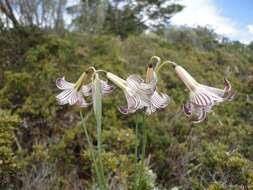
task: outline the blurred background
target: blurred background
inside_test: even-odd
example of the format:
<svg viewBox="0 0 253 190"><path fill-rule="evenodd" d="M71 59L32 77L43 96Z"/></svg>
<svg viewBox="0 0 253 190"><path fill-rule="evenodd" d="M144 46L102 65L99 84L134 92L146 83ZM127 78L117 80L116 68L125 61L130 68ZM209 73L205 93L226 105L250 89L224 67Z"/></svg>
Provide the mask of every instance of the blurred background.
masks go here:
<svg viewBox="0 0 253 190"><path fill-rule="evenodd" d="M75 82L82 72L90 65L113 72L124 78L133 73L144 77L150 58L155 55L165 60L171 60L182 65L201 83L222 88L224 77L228 78L237 94L235 100L215 107L209 115L207 120L200 124L192 124L182 112L181 108L188 98L188 92L171 67L164 67L160 75L159 90L171 96L172 100L167 108L147 118L148 137L147 156L143 190L190 189L224 190L253 189L253 11L253 2L249 0L237 1L217 0L41 0L0 0L0 189L17 190L77 190L95 189L94 171L84 134L80 127L79 107L58 106L55 97L59 92L55 85L55 80L63 75L69 81ZM141 124L142 118L141 113L125 116L118 113L117 106L126 104L123 93L118 90L112 95L103 99L103 160L108 179L112 190L133 190L134 168L134 150L137 139L134 131L136 123ZM95 144L95 122L91 107L84 110L86 124Z"/></svg>

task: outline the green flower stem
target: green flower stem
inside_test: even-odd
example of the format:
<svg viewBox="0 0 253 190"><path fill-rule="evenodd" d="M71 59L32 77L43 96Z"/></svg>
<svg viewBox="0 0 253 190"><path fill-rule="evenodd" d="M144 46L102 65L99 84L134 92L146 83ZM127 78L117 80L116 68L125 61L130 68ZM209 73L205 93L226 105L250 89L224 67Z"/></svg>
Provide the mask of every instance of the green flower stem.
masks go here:
<svg viewBox="0 0 253 190"><path fill-rule="evenodd" d="M145 119L146 119L145 114L144 112L143 116L142 127L142 144L141 157L141 161L139 171L138 190L141 190L142 188L142 179L144 172L144 163L146 150L147 138L147 133Z"/></svg>
<svg viewBox="0 0 253 190"><path fill-rule="evenodd" d="M165 65L167 64L178 65L174 62L170 61L164 61L162 64L158 65L157 69L156 67L156 73L158 73L161 68Z"/></svg>
<svg viewBox="0 0 253 190"><path fill-rule="evenodd" d="M98 167L95 154L94 148L92 143L91 142L88 132L87 127L86 127L82 111L80 108L80 116L82 121L82 125L81 126L85 134L88 144L89 148L91 152L92 161L93 161L95 168L96 176L97 176L100 189L103 189L103 186L102 177L98 169Z"/></svg>
<svg viewBox="0 0 253 190"><path fill-rule="evenodd" d="M135 174L134 172L135 176L134 190L136 190L138 185L138 166L137 168L138 162L138 115L136 115L135 131L136 138L135 147L135 169L134 167Z"/></svg>
<svg viewBox="0 0 253 190"><path fill-rule="evenodd" d="M107 188L107 184L105 178L103 165L102 160L102 148L101 146L102 142L101 144L102 138L101 123L99 122L97 122L97 141L98 157L99 167L99 171L101 175L103 186L105 190L109 189Z"/></svg>

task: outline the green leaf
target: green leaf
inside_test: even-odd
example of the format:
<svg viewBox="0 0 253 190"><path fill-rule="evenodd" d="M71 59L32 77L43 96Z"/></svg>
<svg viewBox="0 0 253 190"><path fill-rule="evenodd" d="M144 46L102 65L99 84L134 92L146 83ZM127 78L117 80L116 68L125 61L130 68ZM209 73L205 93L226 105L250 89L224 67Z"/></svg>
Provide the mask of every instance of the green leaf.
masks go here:
<svg viewBox="0 0 253 190"><path fill-rule="evenodd" d="M93 104L94 114L96 119L97 127L97 142L98 156L99 168L99 172L101 176L104 189L107 190L107 183L105 179L103 166L102 159L102 145L101 147L102 141L102 131L101 127L102 123L102 96L101 83L98 74L95 74L95 78L93 81Z"/></svg>
<svg viewBox="0 0 253 190"><path fill-rule="evenodd" d="M100 128L101 128L102 112L102 100L101 83L99 77L98 73L97 75L96 73L95 78L93 82L93 107L95 116L97 123L97 127Z"/></svg>

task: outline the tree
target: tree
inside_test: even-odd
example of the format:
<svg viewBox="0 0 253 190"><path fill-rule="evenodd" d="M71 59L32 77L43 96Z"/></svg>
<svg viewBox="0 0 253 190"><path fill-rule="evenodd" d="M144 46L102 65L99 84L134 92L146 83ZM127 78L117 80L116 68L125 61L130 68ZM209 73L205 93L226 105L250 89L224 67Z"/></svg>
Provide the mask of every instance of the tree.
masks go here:
<svg viewBox="0 0 253 190"><path fill-rule="evenodd" d="M104 2L100 0L90 0L92 1L86 0L81 0L81 2L71 6L67 7L67 10L69 14L73 17L71 27L75 28L76 30L94 33L97 33L97 31L101 31L104 23L105 17L105 12L107 9L107 4Z"/></svg>
<svg viewBox="0 0 253 190"><path fill-rule="evenodd" d="M253 40L248 46L252 51L253 49Z"/></svg>
<svg viewBox="0 0 253 190"><path fill-rule="evenodd" d="M15 26L18 26L19 24L19 23L15 15L14 14L11 4L9 0L2 0L4 1L0 1L0 9L6 17L7 18L13 22L11 23Z"/></svg>
<svg viewBox="0 0 253 190"><path fill-rule="evenodd" d="M17 27L21 25L24 26L34 26L46 28L52 28L60 30L64 27L64 20L63 15L66 4L66 0L4 0L0 2L0 19L2 16L2 22L11 27L8 21L11 21L13 27ZM3 22L3 17L7 19Z"/></svg>
<svg viewBox="0 0 253 190"><path fill-rule="evenodd" d="M171 17L176 13L182 10L183 6L173 3L167 0L100 0L82 0L81 2L75 5L68 7L68 13L74 16L73 23L74 28L78 30L95 33L100 32L108 32L113 33L122 37L126 36L129 33L139 33L143 31L148 28L155 28L167 26Z"/></svg>

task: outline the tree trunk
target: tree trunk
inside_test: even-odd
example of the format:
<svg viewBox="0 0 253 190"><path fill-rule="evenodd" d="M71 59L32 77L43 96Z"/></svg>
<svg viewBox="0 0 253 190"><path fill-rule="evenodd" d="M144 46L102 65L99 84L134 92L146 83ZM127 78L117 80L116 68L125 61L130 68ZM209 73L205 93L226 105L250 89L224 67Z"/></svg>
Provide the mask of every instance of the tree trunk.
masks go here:
<svg viewBox="0 0 253 190"><path fill-rule="evenodd" d="M15 16L13 12L13 10L11 6L9 1L7 0L2 0L4 1L0 1L0 9L6 16L7 17L12 21L14 27L18 27L19 25L19 23Z"/></svg>

